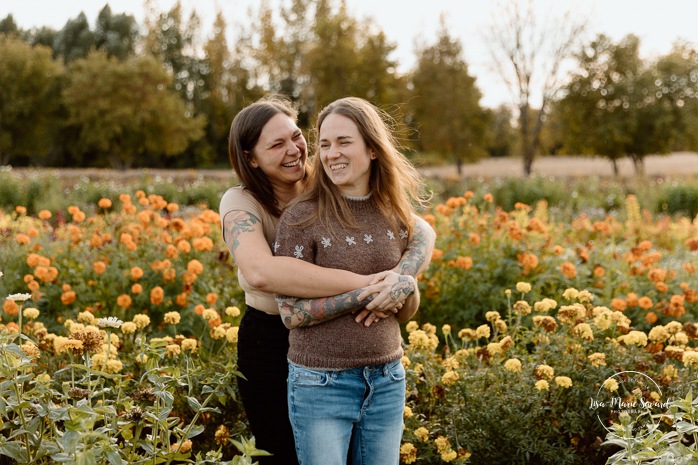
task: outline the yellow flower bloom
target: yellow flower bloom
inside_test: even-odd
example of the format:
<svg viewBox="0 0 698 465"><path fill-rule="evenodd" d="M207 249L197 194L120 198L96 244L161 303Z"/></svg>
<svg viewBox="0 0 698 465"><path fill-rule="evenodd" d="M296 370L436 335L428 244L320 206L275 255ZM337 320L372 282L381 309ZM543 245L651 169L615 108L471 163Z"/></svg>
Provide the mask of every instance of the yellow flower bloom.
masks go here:
<svg viewBox="0 0 698 465"><path fill-rule="evenodd" d="M404 408L404 412L403 414L404 418L409 418L413 416L413 414L412 410L409 406L405 406Z"/></svg>
<svg viewBox="0 0 698 465"><path fill-rule="evenodd" d="M143 329L149 325L151 321L148 315L142 314L138 314L133 317L133 321L139 329Z"/></svg>
<svg viewBox="0 0 698 465"><path fill-rule="evenodd" d="M164 313L163 320L166 324L170 324L174 325L178 324L181 320L181 315L179 312L174 311L170 312Z"/></svg>
<svg viewBox="0 0 698 465"><path fill-rule="evenodd" d="M513 358L512 359L508 359L504 364L504 368L508 371L513 372L520 372L522 368L522 364L521 364L520 360Z"/></svg>
<svg viewBox="0 0 698 465"><path fill-rule="evenodd" d="M496 311L489 311L485 313L485 319L490 322L494 322L500 319L501 319L500 313Z"/></svg>
<svg viewBox="0 0 698 465"><path fill-rule="evenodd" d="M238 335L239 327L235 326L230 328L226 330L225 335L227 341L232 344L233 343L237 343L238 341Z"/></svg>
<svg viewBox="0 0 698 465"><path fill-rule="evenodd" d="M612 378L608 378L608 379L604 381L603 386L606 389L611 392L618 390L619 386L616 380Z"/></svg>
<svg viewBox="0 0 698 465"><path fill-rule="evenodd" d="M542 364L537 366L534 370L534 376L538 379L552 380L554 375L554 369L548 365Z"/></svg>
<svg viewBox="0 0 698 465"><path fill-rule="evenodd" d="M236 306L230 306L225 309L225 311L226 315L230 316L235 317L239 316L241 313L240 309Z"/></svg>
<svg viewBox="0 0 698 465"><path fill-rule="evenodd" d="M411 333L419 328L419 326L417 322L415 321L409 321L406 326L406 328L405 328L408 333Z"/></svg>
<svg viewBox="0 0 698 465"><path fill-rule="evenodd" d="M442 376L441 380L443 384L448 386L453 385L457 382L460 377L457 371L448 371Z"/></svg>
<svg viewBox="0 0 698 465"><path fill-rule="evenodd" d="M135 332L138 328L139 327L135 324L137 323L130 322L126 322L122 324L120 330L121 328L122 333L126 334L130 334L135 333Z"/></svg>
<svg viewBox="0 0 698 465"><path fill-rule="evenodd" d="M530 283L524 282L518 282L516 285L516 289L517 291L522 293L526 293L530 292L532 288Z"/></svg>
<svg viewBox="0 0 698 465"><path fill-rule="evenodd" d="M555 382L557 386L564 388L568 388L572 386L572 381L569 377L563 376L559 376L555 378Z"/></svg>
<svg viewBox="0 0 698 465"><path fill-rule="evenodd" d="M196 340L195 339L187 338L182 341L181 346L183 351L192 353L196 353L198 344Z"/></svg>
<svg viewBox="0 0 698 465"><path fill-rule="evenodd" d="M491 333L490 332L490 327L487 325L480 325L476 330L476 335L477 339L484 338L489 338Z"/></svg>
<svg viewBox="0 0 698 465"><path fill-rule="evenodd" d="M567 299L568 300L573 300L577 298L579 294L578 290L574 288L567 288L563 293L563 298Z"/></svg>
<svg viewBox="0 0 698 465"><path fill-rule="evenodd" d="M425 442L428 440L429 435L429 431L424 427L420 427L416 429L415 428L414 433L415 437L419 439L420 441Z"/></svg>
<svg viewBox="0 0 698 465"><path fill-rule="evenodd" d="M40 313L38 309L33 307L30 307L23 310L23 314L24 318L26 318L30 320L36 319L39 315Z"/></svg>
<svg viewBox="0 0 698 465"><path fill-rule="evenodd" d="M549 385L548 381L544 380L540 379L542 380L538 380L535 384L535 388L539 390L540 391L547 390L549 389Z"/></svg>
<svg viewBox="0 0 698 465"><path fill-rule="evenodd" d="M605 354L596 352L592 354L587 357L589 361L593 367L605 366L606 365L605 358Z"/></svg>
<svg viewBox="0 0 698 465"><path fill-rule="evenodd" d="M401 462L406 464L410 464L414 463L417 459L417 450L412 443L403 443L400 448L400 456Z"/></svg>
<svg viewBox="0 0 698 465"><path fill-rule="evenodd" d="M167 355L170 356L175 356L180 355L181 351L181 347L179 345L175 344L170 344L166 346Z"/></svg>
<svg viewBox="0 0 698 465"><path fill-rule="evenodd" d="M441 456L442 461L446 462L450 462L456 459L457 458L457 454L454 450L451 450L444 452Z"/></svg>

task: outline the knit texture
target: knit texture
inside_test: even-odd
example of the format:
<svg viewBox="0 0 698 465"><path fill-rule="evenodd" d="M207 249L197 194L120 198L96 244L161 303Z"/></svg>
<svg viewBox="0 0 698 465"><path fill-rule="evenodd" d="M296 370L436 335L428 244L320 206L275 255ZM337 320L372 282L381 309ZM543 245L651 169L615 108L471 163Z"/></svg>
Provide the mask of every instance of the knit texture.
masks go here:
<svg viewBox="0 0 698 465"><path fill-rule="evenodd" d="M333 236L321 220L303 228L296 224L318 208L315 202L299 203L286 210L281 218L273 247L276 255L290 256L313 263L323 267L345 269L359 274L370 274L393 268L397 265L407 245L407 228L395 230L374 204L372 200L368 199L347 199L348 204L360 227L356 229L346 229L340 224L333 225ZM355 314L346 314L329 321L305 328L295 328L290 331L290 348L288 357L291 362L310 368L325 369L346 369L387 363L401 358L403 354L399 324L395 317L378 320L367 327L354 321Z"/></svg>

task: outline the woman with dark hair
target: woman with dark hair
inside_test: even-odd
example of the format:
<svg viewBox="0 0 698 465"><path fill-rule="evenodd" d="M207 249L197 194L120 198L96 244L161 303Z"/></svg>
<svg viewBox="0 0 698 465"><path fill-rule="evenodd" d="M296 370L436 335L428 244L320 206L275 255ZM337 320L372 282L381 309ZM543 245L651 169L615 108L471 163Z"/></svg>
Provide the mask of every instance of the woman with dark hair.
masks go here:
<svg viewBox="0 0 698 465"><path fill-rule="evenodd" d="M240 395L258 448L271 452L271 457L258 457L261 465L279 464L290 465L297 463L292 431L289 423L286 395L288 329L281 323L275 293L317 299L312 301L318 309L334 308L341 302L355 301L359 294L371 295L372 301L367 305L345 306L347 312L358 311L353 318L365 326L393 314L402 303L401 295L391 294L390 289L405 273L414 276L428 264L436 235L426 222L419 220L396 272L362 275L345 270L324 268L289 257L275 257L271 250L280 214L288 204L304 191L309 173L306 141L296 123L297 113L288 100L277 96L272 96L253 103L237 114L231 126L229 145L230 161L241 185L229 189L222 197L219 210L223 229L223 236L238 268L238 280L245 293L246 309L240 325L238 345L238 367L244 378L239 379Z"/></svg>

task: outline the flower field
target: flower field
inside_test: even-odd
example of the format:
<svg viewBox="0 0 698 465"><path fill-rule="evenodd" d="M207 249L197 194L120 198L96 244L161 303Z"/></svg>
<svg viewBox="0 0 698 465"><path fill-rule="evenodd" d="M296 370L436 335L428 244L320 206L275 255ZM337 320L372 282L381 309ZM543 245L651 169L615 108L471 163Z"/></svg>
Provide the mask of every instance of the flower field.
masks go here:
<svg viewBox="0 0 698 465"><path fill-rule="evenodd" d="M622 411L599 413L590 402L601 394L631 402L664 404L686 398L696 377L698 325L698 220L686 216L651 213L633 194L625 197L617 210L567 214L543 201L502 209L491 194L470 191L443 200L424 215L439 234L431 266L420 278L422 302L417 318L405 327L405 363L408 379L402 464L474 463L603 464L614 454L629 456L639 442L636 418ZM22 204L0 211L0 291L4 296L0 340L0 463L253 463L258 452L249 434L236 391L236 340L243 300L229 256L221 239L218 214L205 204L178 204L155 191L125 188L122 192L106 191L94 201L29 210ZM613 377L622 372L642 373L654 382L629 391L628 384ZM662 420L658 433L696 420L676 416ZM682 442L685 456L696 451Z"/></svg>

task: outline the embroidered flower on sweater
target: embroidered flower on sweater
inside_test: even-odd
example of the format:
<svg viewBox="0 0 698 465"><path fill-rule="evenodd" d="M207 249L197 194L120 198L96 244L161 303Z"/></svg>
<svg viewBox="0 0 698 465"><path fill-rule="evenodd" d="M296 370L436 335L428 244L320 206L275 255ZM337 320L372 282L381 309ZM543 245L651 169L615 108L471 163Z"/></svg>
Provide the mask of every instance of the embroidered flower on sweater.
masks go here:
<svg viewBox="0 0 698 465"><path fill-rule="evenodd" d="M303 258L303 256L302 252L304 248L304 246L296 245L295 247L294 254L293 254L295 258Z"/></svg>
<svg viewBox="0 0 698 465"><path fill-rule="evenodd" d="M279 247L280 247L280 243L278 242L274 242L273 245L273 250L275 254L277 252Z"/></svg>
<svg viewBox="0 0 698 465"><path fill-rule="evenodd" d="M387 230L387 235L389 239L393 240L395 239L395 235L393 231L391 230Z"/></svg>
<svg viewBox="0 0 698 465"><path fill-rule="evenodd" d="M331 246L331 239L329 238L322 237L322 242L323 248L327 248Z"/></svg>
<svg viewBox="0 0 698 465"><path fill-rule="evenodd" d="M400 236L402 239L406 239L408 238L408 234L407 230L400 230Z"/></svg>
<svg viewBox="0 0 698 465"><path fill-rule="evenodd" d="M373 240L372 235L368 234L364 234L364 242L366 242L366 244L369 244L374 241Z"/></svg>
<svg viewBox="0 0 698 465"><path fill-rule="evenodd" d="M356 245L356 242L354 237L352 237L346 236L345 239L348 245Z"/></svg>

